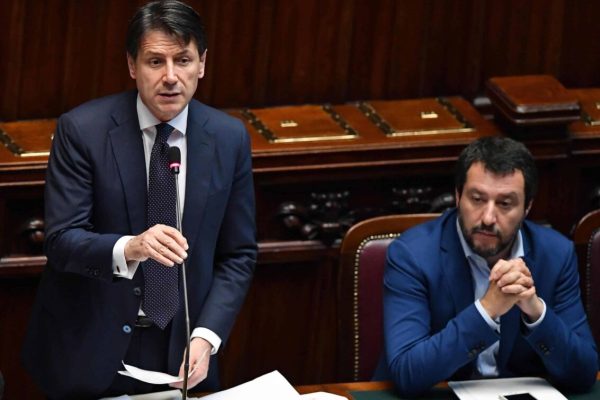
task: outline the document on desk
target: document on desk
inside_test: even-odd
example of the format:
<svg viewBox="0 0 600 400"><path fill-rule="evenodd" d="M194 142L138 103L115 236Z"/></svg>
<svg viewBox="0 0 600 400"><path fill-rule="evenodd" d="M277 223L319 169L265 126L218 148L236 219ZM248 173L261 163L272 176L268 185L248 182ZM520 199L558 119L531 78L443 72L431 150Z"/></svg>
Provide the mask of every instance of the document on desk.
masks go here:
<svg viewBox="0 0 600 400"><path fill-rule="evenodd" d="M202 400L254 399L269 400L346 400L345 398L331 393L319 392L301 395L293 387L277 370L250 381L229 389L202 397ZM181 400L181 394L179 390L173 390L164 392L130 396L124 395L124 396L102 399L105 400ZM198 398L189 398L189 400L193 400ZM125 366L129 372L129 366Z"/></svg>
<svg viewBox="0 0 600 400"><path fill-rule="evenodd" d="M300 399L300 396L291 384L277 371L273 371L255 379L239 385L230 389L215 393L201 398L205 400L249 399L280 400L287 400Z"/></svg>
<svg viewBox="0 0 600 400"><path fill-rule="evenodd" d="M281 400L346 400L345 398L331 393L319 392L301 395L293 387L278 371L273 371L248 382L244 383L233 388L209 395L202 398L202 400L219 400L242 399Z"/></svg>
<svg viewBox="0 0 600 400"><path fill-rule="evenodd" d="M132 366L128 365L123 362L123 365L126 371L118 371L118 373L124 376L130 377L147 383L160 385L165 384L169 384L183 381L183 377L180 377L161 372L146 370ZM194 371L193 369L189 371L188 376L191 376Z"/></svg>
<svg viewBox="0 0 600 400"><path fill-rule="evenodd" d="M568 400L565 396L552 386L544 379L535 377L522 377L518 378L510 378L488 379L461 381L453 381L447 382L460 400L498 400L500 395L507 395L523 393L529 393L538 400Z"/></svg>

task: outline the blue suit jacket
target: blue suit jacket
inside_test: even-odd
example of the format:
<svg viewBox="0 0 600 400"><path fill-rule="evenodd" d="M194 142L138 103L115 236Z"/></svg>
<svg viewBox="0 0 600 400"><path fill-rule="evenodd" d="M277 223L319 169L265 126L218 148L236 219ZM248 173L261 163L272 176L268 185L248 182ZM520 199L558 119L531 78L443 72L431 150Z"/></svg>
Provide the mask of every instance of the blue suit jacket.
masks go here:
<svg viewBox="0 0 600 400"><path fill-rule="evenodd" d="M487 324L475 307L472 279L468 263L461 246L456 227L457 210L452 210L434 220L407 231L389 246L384 277L384 336L388 371L402 395L418 395L438 382L451 379L472 379L476 369L475 361L479 353L499 339L501 343L497 360L501 377L543 375L556 385L571 390L587 390L595 383L598 364L597 350L581 303L576 257L572 243L553 230L525 221L522 228L525 255L524 259L532 274L538 295L546 302L547 311L543 322L530 332L522 325L520 309L515 306L501 318L501 335L496 334Z"/></svg>
<svg viewBox="0 0 600 400"><path fill-rule="evenodd" d="M46 253L48 261L40 283L23 352L24 365L48 396L82 398L98 396L112 381L127 350L141 300L138 287L143 287L142 269L138 268L133 280L114 278L112 270L112 248L121 235L137 235L145 230L147 182L142 140L136 109L136 92L129 92L91 101L59 117L48 166L45 191ZM242 122L192 99L189 106L187 139L187 168L183 231L189 245L187 265L191 325L195 327L207 327L226 341L251 281L256 257L253 185L249 139ZM169 373L178 374L186 339L183 310L181 306L172 324L169 348ZM214 389L218 383L217 370L212 363L205 389Z"/></svg>

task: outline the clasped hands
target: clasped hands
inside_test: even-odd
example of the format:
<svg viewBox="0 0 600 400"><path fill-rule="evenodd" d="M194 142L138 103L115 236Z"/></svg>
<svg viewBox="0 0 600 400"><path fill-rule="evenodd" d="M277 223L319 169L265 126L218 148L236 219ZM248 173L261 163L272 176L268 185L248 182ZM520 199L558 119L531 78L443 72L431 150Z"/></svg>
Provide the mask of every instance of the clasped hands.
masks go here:
<svg viewBox="0 0 600 400"><path fill-rule="evenodd" d="M186 238L176 229L168 225L157 224L140 234L134 237L126 243L124 250L126 261L145 261L150 258L166 266L171 267L177 264L181 264L187 257L188 244Z"/></svg>
<svg viewBox="0 0 600 400"><path fill-rule="evenodd" d="M541 317L543 310L543 304L537 295L532 276L522 257L510 260L499 260L490 271L489 284L488 290L480 300L481 304L491 318L496 319L505 314L516 304L527 317L528 321L535 322Z"/></svg>

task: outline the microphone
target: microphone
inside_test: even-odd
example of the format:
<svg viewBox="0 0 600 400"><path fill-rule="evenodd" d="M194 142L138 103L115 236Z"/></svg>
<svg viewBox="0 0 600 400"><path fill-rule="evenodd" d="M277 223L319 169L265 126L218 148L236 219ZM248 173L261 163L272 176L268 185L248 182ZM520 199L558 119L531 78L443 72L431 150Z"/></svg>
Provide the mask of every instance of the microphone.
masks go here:
<svg viewBox="0 0 600 400"><path fill-rule="evenodd" d="M181 154L180 150L177 146L173 146L168 148L168 155L169 167L171 171L174 175L178 175L180 171L179 170L181 163ZM179 194L178 192L177 195Z"/></svg>
<svg viewBox="0 0 600 400"><path fill-rule="evenodd" d="M182 400L187 400L187 391L189 370L190 348L190 327L189 310L186 275L186 266L185 259L181 265L181 271L183 287L184 301L186 336L186 347L184 365L183 387ZM168 148L168 156L169 168L174 177L176 189L176 211L177 229L182 233L182 221L180 208L179 195L178 175L180 171L181 159L181 154L180 150L176 145Z"/></svg>

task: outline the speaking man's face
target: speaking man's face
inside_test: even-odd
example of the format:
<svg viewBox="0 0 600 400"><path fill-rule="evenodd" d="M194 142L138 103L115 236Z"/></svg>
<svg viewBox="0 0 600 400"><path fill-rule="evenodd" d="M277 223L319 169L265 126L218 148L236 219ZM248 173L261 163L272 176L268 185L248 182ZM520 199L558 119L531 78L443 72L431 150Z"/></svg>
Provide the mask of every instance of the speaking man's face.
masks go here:
<svg viewBox="0 0 600 400"><path fill-rule="evenodd" d="M206 51L200 56L196 43L192 38L186 46L176 37L159 30L152 30L143 35L139 47L136 60L129 55L127 57L130 76L135 80L141 99L155 117L164 122L169 121L182 111L192 98L196 90L199 81L204 75L206 56Z"/></svg>
<svg viewBox="0 0 600 400"><path fill-rule="evenodd" d="M516 170L512 173L504 175L499 175L485 169L484 163L477 162L472 164L468 171L462 193L456 193L459 223L461 229L467 243L475 253L486 259L491 264L508 255L517 233L530 207L525 205L525 183L523 174L520 170Z"/></svg>

